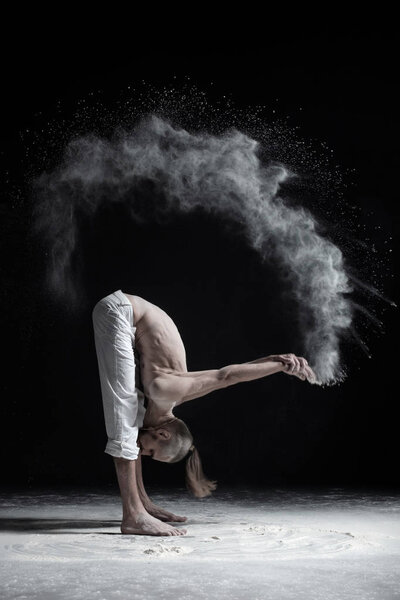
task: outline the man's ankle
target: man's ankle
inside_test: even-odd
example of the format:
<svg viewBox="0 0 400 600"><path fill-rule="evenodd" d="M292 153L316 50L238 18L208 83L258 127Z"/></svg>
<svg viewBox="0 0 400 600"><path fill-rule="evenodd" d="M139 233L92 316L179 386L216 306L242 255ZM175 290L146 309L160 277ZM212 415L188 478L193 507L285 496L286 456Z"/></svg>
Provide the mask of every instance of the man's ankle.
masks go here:
<svg viewBox="0 0 400 600"><path fill-rule="evenodd" d="M138 517L138 515L147 513L147 511L143 504L139 504L141 505L132 506L124 510L123 511L123 521L134 519Z"/></svg>

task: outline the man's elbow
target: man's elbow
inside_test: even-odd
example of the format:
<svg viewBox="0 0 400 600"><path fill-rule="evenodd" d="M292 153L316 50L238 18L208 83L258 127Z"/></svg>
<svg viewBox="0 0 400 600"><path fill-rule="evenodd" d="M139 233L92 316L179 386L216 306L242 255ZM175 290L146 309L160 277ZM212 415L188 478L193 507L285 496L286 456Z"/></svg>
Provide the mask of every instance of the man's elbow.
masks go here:
<svg viewBox="0 0 400 600"><path fill-rule="evenodd" d="M218 371L217 376L217 377L220 383L221 383L221 387L226 387L233 384L234 383L233 376L232 367L231 365L220 368Z"/></svg>

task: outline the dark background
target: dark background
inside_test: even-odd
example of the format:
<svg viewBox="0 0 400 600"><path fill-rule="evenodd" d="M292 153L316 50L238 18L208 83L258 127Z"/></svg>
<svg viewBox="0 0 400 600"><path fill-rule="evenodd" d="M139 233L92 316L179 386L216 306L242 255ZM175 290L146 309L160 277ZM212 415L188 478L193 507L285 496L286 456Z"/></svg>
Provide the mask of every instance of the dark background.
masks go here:
<svg viewBox="0 0 400 600"><path fill-rule="evenodd" d="M30 237L31 205L22 186L27 165L20 132L44 122L60 99L67 107L91 90L102 88L105 101L114 97L116 90L144 78L156 85L179 84L187 75L214 99L229 93L238 106L270 104L278 97L277 116L290 115L292 125L299 125L303 137L324 141L335 150L336 161L345 169L355 169L354 184L347 192L348 201L361 207L359 219L370 231L379 222L385 237L396 236L398 223L398 82L394 39L384 28L353 25L345 30L316 29L272 37L243 53L236 48L211 52L162 51L150 54L127 46L122 53L100 43L69 51L55 39L45 48L27 44L25 51L6 62L2 77L5 91L2 128L3 194L1 203L2 315L3 368L2 382L2 483L25 487L66 484L116 486L112 459L103 452L106 441L91 319L91 307L100 298L117 289L144 297L164 309L178 325L187 351L189 370L207 369L250 360L272 353L297 351L291 310L282 299L282 287L273 265L261 265L257 255L235 233L235 228L201 213L173 219L170 223L138 226L129 221L122 207L104 210L83 227L77 259L84 272L86 306L74 316L44 288L45 250ZM185 420L193 434L208 476L221 484L288 485L330 485L390 487L399 486L397 396L398 361L397 340L398 309L390 308L384 313L385 335L371 337L372 360L355 347L345 347L351 374L342 385L322 389L281 374L212 393L176 409L175 414ZM143 458L145 482L167 486L183 485L184 463L167 465ZM398 303L397 250L394 244L389 273L384 278L384 293Z"/></svg>

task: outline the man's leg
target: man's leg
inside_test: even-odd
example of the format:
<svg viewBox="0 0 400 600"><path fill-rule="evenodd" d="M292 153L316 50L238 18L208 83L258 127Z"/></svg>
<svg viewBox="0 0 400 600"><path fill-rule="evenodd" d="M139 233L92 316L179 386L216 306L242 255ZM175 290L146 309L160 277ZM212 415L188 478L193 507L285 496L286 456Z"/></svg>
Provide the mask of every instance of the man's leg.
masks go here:
<svg viewBox="0 0 400 600"><path fill-rule="evenodd" d="M146 511L153 516L162 521L182 522L187 520L187 517L183 516L179 516L172 513L163 509L154 504L148 496L144 486L142 472L141 454L140 453L136 461L135 460L137 486L139 497Z"/></svg>
<svg viewBox="0 0 400 600"><path fill-rule="evenodd" d="M136 473L137 469L137 460L130 460L122 458L113 457L119 486L121 495L123 512L123 522L128 520L131 516L140 512L145 512L146 510L143 504L138 490Z"/></svg>
<svg viewBox="0 0 400 600"><path fill-rule="evenodd" d="M162 522L148 513L140 500L136 477L136 461L140 451L136 441L138 429L142 424L142 418L138 417L138 397L135 385L135 364L132 343L132 328L124 314L119 312L118 306L108 306L100 300L92 312L95 338L95 344L98 361L105 420L108 440L105 452L113 456L121 495L123 510L122 533L153 535L183 535L187 530L180 530Z"/></svg>
<svg viewBox="0 0 400 600"><path fill-rule="evenodd" d="M186 529L178 529L162 522L148 513L143 505L139 495L136 476L137 462L138 461L114 457L114 461L121 495L123 510L123 519L121 525L121 533L126 534L159 535L185 535Z"/></svg>

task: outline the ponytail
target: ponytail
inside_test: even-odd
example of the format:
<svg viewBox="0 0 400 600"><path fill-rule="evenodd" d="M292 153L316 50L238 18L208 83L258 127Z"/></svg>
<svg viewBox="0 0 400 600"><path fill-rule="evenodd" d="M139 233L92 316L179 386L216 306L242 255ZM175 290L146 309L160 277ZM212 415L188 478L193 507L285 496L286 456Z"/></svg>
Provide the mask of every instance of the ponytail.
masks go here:
<svg viewBox="0 0 400 600"><path fill-rule="evenodd" d="M203 471L200 456L194 445L192 444L186 463L186 474L185 479L187 488L195 497L200 498L206 497L211 495L211 491L215 490L217 486L217 481L212 481L207 479Z"/></svg>

